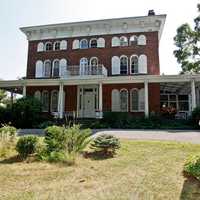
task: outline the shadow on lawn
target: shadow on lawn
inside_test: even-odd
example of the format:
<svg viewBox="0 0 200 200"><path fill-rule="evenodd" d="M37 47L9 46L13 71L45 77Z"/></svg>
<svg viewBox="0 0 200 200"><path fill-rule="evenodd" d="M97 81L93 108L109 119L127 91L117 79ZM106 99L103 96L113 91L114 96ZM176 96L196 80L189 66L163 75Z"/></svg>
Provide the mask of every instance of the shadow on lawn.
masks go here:
<svg viewBox="0 0 200 200"><path fill-rule="evenodd" d="M101 160L110 159L114 157L114 155L109 153L105 154L104 152L99 151L96 151L92 152L83 152L83 156L84 158L88 158L94 160Z"/></svg>
<svg viewBox="0 0 200 200"><path fill-rule="evenodd" d="M184 182L181 193L180 198L180 200L200 200L200 181L199 181L196 179L190 176L187 176L186 174L186 180Z"/></svg>
<svg viewBox="0 0 200 200"><path fill-rule="evenodd" d="M14 163L21 162L23 161L21 157L17 155L14 156L10 157L9 157L2 160L0 160L0 164L10 164Z"/></svg>

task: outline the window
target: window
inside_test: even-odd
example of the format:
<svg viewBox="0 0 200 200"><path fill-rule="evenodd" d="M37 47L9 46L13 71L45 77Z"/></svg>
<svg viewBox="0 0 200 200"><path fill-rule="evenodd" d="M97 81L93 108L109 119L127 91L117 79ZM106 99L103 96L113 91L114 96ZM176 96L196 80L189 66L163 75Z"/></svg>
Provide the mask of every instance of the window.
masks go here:
<svg viewBox="0 0 200 200"><path fill-rule="evenodd" d="M138 45L146 45L146 37L144 35L140 35L138 38Z"/></svg>
<svg viewBox="0 0 200 200"><path fill-rule="evenodd" d="M41 95L40 91L36 91L34 94L34 97L38 100L40 101L41 99Z"/></svg>
<svg viewBox="0 0 200 200"><path fill-rule="evenodd" d="M43 62L40 60L39 59L36 63L35 73L35 77L38 78L44 77L43 76Z"/></svg>
<svg viewBox="0 0 200 200"><path fill-rule="evenodd" d="M130 46L132 46L137 45L137 39L138 41L137 36L134 35L130 37Z"/></svg>
<svg viewBox="0 0 200 200"><path fill-rule="evenodd" d="M97 41L97 47L100 48L104 48L105 46L105 39L103 38L99 38Z"/></svg>
<svg viewBox="0 0 200 200"><path fill-rule="evenodd" d="M53 50L53 46L51 42L47 42L45 45L45 50L48 51L52 51Z"/></svg>
<svg viewBox="0 0 200 200"><path fill-rule="evenodd" d="M67 60L63 58L64 59L61 59L59 63L60 63L59 70L59 74L60 72L59 76L64 77L68 76L67 75Z"/></svg>
<svg viewBox="0 0 200 200"><path fill-rule="evenodd" d="M67 41L66 40L62 40L60 43L60 50L66 50L67 48Z"/></svg>
<svg viewBox="0 0 200 200"><path fill-rule="evenodd" d="M72 45L72 49L79 49L79 40L74 40Z"/></svg>
<svg viewBox="0 0 200 200"><path fill-rule="evenodd" d="M139 57L138 64L139 62L138 66L139 64L139 73L146 74L147 72L147 56L145 55L140 55Z"/></svg>
<svg viewBox="0 0 200 200"><path fill-rule="evenodd" d="M57 112L58 110L58 91L54 90L53 92L52 90L51 97L51 112Z"/></svg>
<svg viewBox="0 0 200 200"><path fill-rule="evenodd" d="M114 47L120 46L120 39L118 37L114 37L113 36L112 40L111 44L112 42L111 46Z"/></svg>
<svg viewBox="0 0 200 200"><path fill-rule="evenodd" d="M93 48L97 48L97 39L91 39L90 42L90 47Z"/></svg>
<svg viewBox="0 0 200 200"><path fill-rule="evenodd" d="M139 109L139 94L138 89L132 89L131 92L130 96L131 104L131 111L138 111Z"/></svg>
<svg viewBox="0 0 200 200"><path fill-rule="evenodd" d="M49 110L49 92L47 91L43 91L42 94L42 111L44 112L48 112Z"/></svg>
<svg viewBox="0 0 200 200"><path fill-rule="evenodd" d="M53 67L52 76L55 77L59 77L59 60L55 60L53 63Z"/></svg>
<svg viewBox="0 0 200 200"><path fill-rule="evenodd" d="M60 42L58 41L54 43L54 50L60 50Z"/></svg>
<svg viewBox="0 0 200 200"><path fill-rule="evenodd" d="M38 42L37 48L37 52L41 52L44 51L44 45L41 41L39 44Z"/></svg>
<svg viewBox="0 0 200 200"><path fill-rule="evenodd" d="M97 66L98 64L98 58L94 57L93 56L90 60L90 65L93 66Z"/></svg>
<svg viewBox="0 0 200 200"><path fill-rule="evenodd" d="M189 109L189 99L188 95L178 95L178 107L180 111L188 111Z"/></svg>
<svg viewBox="0 0 200 200"><path fill-rule="evenodd" d="M120 38L120 46L128 46L128 41L127 37L123 36L121 37Z"/></svg>
<svg viewBox="0 0 200 200"><path fill-rule="evenodd" d="M80 42L80 49L87 49L88 47L88 41L86 39L82 39Z"/></svg>
<svg viewBox="0 0 200 200"><path fill-rule="evenodd" d="M132 55L134 56L131 56L130 60L130 64L131 72L132 74L137 73L138 73L138 57L136 55Z"/></svg>
<svg viewBox="0 0 200 200"><path fill-rule="evenodd" d="M128 58L125 56L121 56L120 61L120 74L127 74L128 73L128 69L127 71L128 67Z"/></svg>
<svg viewBox="0 0 200 200"><path fill-rule="evenodd" d="M42 77L50 77L51 73L51 62L49 61L45 61L44 68L44 76Z"/></svg>
<svg viewBox="0 0 200 200"><path fill-rule="evenodd" d="M79 71L80 75L84 75L85 74L88 67L87 68L88 64L88 59L86 58L81 58L80 61L80 70Z"/></svg>
<svg viewBox="0 0 200 200"><path fill-rule="evenodd" d="M119 95L120 95L118 90L117 89L113 89L112 92L112 100L111 98L112 104L112 111L115 112L119 112L120 110Z"/></svg>
<svg viewBox="0 0 200 200"><path fill-rule="evenodd" d="M123 112L128 112L128 91L126 89L122 89L120 92L120 111Z"/></svg>
<svg viewBox="0 0 200 200"><path fill-rule="evenodd" d="M115 75L120 74L120 58L117 56L113 56L111 61L112 65L112 75Z"/></svg>

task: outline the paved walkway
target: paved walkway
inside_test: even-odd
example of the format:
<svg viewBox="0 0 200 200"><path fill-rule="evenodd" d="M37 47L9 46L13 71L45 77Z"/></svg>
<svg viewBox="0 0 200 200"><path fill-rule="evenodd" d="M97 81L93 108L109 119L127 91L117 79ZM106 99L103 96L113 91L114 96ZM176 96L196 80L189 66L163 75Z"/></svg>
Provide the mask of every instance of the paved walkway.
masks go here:
<svg viewBox="0 0 200 200"><path fill-rule="evenodd" d="M188 142L193 143L200 144L200 130L140 130L131 130L109 129L101 130L103 129L99 130L93 130L94 136L95 137L101 134L111 134L119 138L126 139L148 140L162 140L171 141ZM22 129L17 131L19 135L32 134L43 136L44 134L44 130L40 129Z"/></svg>
<svg viewBox="0 0 200 200"><path fill-rule="evenodd" d="M129 139L146 140L164 140L169 141L188 142L193 143L200 144L200 131L196 130L121 130L117 129L119 130L96 130L95 136L99 135L104 133L113 135L119 138Z"/></svg>

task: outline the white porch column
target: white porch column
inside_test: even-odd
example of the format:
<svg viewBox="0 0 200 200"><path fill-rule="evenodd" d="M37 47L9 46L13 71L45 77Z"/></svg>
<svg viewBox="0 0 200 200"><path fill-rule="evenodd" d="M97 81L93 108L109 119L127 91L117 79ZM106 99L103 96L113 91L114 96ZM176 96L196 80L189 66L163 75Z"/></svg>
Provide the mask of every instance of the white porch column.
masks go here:
<svg viewBox="0 0 200 200"><path fill-rule="evenodd" d="M59 90L58 106L58 115L61 120L63 117L63 83L60 83Z"/></svg>
<svg viewBox="0 0 200 200"><path fill-rule="evenodd" d="M193 80L195 79L191 80L191 91L192 105L192 109L193 111L196 107L196 97L195 84L195 80Z"/></svg>
<svg viewBox="0 0 200 200"><path fill-rule="evenodd" d="M23 85L23 97L26 97L26 87L27 86Z"/></svg>
<svg viewBox="0 0 200 200"><path fill-rule="evenodd" d="M102 83L100 83L99 86L99 109L100 113L98 114L100 114L100 118L102 118L103 110L103 96L102 87Z"/></svg>
<svg viewBox="0 0 200 200"><path fill-rule="evenodd" d="M149 104L148 91L148 81L145 81L144 83L145 97L145 117L149 117Z"/></svg>

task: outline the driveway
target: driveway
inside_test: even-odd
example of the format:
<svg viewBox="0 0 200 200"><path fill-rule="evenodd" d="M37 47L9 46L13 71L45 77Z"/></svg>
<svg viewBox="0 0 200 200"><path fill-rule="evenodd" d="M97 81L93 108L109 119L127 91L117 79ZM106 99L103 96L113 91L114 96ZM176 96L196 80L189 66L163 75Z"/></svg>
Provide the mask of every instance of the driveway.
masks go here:
<svg viewBox="0 0 200 200"><path fill-rule="evenodd" d="M106 129L96 129L98 130L93 130L93 137L95 137L101 134L110 134L115 136L119 138L126 139L146 140L162 140L169 141L188 142L198 144L200 144L200 130L151 130L134 130ZM42 129L20 129L22 130L18 130L18 135L35 134L33 135L43 136L44 134L44 130Z"/></svg>

